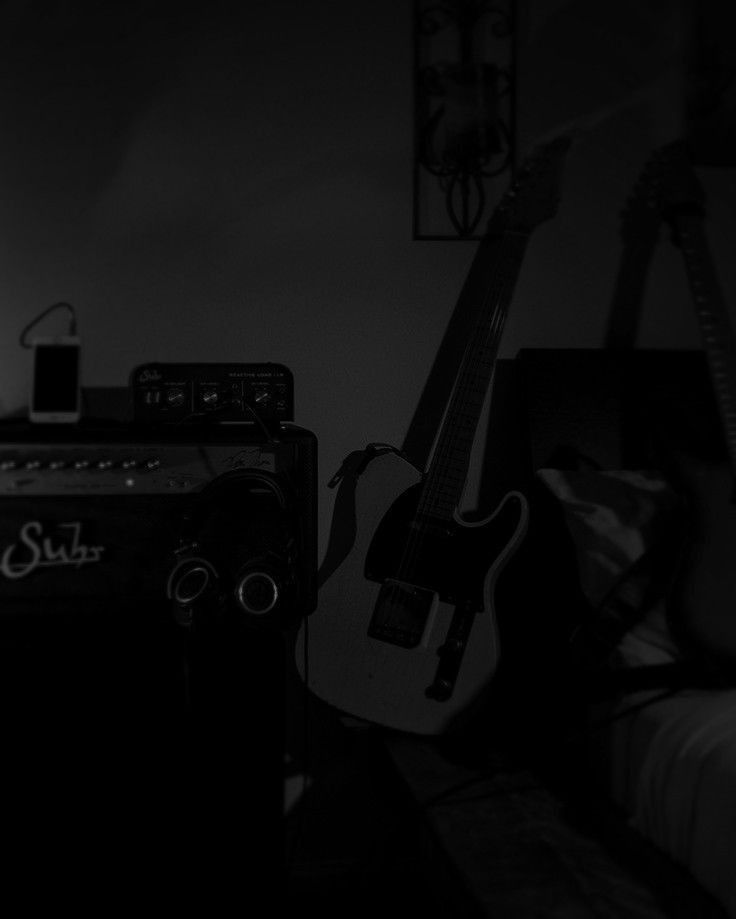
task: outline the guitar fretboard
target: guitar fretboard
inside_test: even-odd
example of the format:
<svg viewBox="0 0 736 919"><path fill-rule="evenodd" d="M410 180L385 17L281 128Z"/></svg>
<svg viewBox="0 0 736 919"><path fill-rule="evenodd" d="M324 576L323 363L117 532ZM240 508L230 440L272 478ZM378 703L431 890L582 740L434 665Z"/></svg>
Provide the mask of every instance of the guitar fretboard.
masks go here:
<svg viewBox="0 0 736 919"><path fill-rule="evenodd" d="M492 377L501 338L514 288L518 277L530 234L515 230L504 235L494 276L472 332L449 404L426 478L418 509L419 516L442 520L450 520L462 498L472 450L479 421Z"/></svg>

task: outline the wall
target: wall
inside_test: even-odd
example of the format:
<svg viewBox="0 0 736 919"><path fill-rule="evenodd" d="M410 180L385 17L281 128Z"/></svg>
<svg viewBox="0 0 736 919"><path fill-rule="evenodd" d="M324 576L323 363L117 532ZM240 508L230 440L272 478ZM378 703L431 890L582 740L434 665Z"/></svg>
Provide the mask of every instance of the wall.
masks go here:
<svg viewBox="0 0 736 919"><path fill-rule="evenodd" d="M110 7L88 3L5 4L1 17L0 113L5 131L0 150L0 296L0 411L13 411L25 403L30 364L16 342L22 325L60 298L76 305L84 344L84 383L97 386L124 386L132 366L148 360L281 361L295 372L298 422L318 434L322 486L347 452L374 440L401 443L475 249L471 243L411 242L411 0L264 2L244 4L202 3L199 9L128 2L117 20ZM645 158L679 125L680 4L534 2L522 4L518 135L523 149L569 124L586 127L569 154L559 216L535 231L517 290L501 353L511 357L519 347L600 347L617 266L620 209ZM645 346L694 346L697 338L677 252L662 250L654 264L640 341ZM732 171L707 169L714 246L731 288L736 282L729 267L736 196ZM320 530L325 542L332 494L323 487Z"/></svg>

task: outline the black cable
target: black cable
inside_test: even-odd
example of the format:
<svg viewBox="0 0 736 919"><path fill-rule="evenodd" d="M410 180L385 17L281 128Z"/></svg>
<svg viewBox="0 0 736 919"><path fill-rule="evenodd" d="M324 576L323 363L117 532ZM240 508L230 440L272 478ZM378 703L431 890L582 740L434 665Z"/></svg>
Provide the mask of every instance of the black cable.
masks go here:
<svg viewBox="0 0 736 919"><path fill-rule="evenodd" d="M309 665L308 638L308 614L305 614L303 622L303 665L304 677L302 683L303 708L301 766L302 774L302 789L299 799L295 803L296 811L295 816L296 824L292 835L291 844L285 855L285 881L288 885L293 879L294 871L306 824L306 809L309 805L307 794L311 778L311 725L309 712L310 696L308 663Z"/></svg>
<svg viewBox="0 0 736 919"><path fill-rule="evenodd" d="M221 403L217 407L201 411L195 411L178 420L177 425L187 425L196 422L209 422L213 421L214 416L235 406L241 410L244 416L247 410L263 433L269 443L279 443L279 439L274 432L266 424L257 412L245 400L234 397Z"/></svg>
<svg viewBox="0 0 736 919"><path fill-rule="evenodd" d="M239 401L241 409L247 410L253 417L255 421L263 432L265 436L270 443L278 443L279 439L275 435L268 427L260 416L253 407L248 404L247 400L243 399Z"/></svg>
<svg viewBox="0 0 736 919"><path fill-rule="evenodd" d="M64 309L68 311L70 315L69 328L69 335L77 335L77 321L75 309L72 305L64 301L61 301L53 304L44 310L23 328L19 337L19 345L24 348L29 349L33 346L27 340L28 333L47 316L58 309Z"/></svg>

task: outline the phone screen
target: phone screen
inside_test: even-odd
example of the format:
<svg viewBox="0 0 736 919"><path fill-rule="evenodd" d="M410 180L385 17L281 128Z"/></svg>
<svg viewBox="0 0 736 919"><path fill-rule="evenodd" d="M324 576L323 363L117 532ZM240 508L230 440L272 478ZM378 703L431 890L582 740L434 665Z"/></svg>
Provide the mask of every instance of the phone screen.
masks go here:
<svg viewBox="0 0 736 919"><path fill-rule="evenodd" d="M78 411L79 386L79 346L75 344L36 344L35 349L33 399L32 409L34 413L74 413Z"/></svg>

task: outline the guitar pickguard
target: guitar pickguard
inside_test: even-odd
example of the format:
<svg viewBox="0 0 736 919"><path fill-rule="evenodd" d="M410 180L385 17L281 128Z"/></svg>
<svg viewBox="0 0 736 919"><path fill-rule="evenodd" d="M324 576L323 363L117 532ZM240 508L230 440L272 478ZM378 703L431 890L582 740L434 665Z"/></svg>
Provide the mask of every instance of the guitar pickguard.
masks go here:
<svg viewBox="0 0 736 919"><path fill-rule="evenodd" d="M518 525L519 513L513 502L504 504L497 515L479 526L465 524L456 519L448 521L417 519L415 515L421 488L421 482L406 491L396 499L378 526L367 553L364 574L367 579L382 585L368 629L369 636L409 648L419 645L437 601L463 607L466 611L481 612L484 606L484 580L491 563L504 552Z"/></svg>

